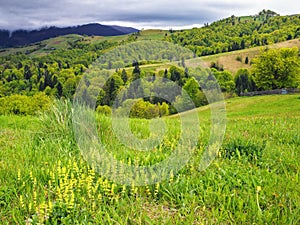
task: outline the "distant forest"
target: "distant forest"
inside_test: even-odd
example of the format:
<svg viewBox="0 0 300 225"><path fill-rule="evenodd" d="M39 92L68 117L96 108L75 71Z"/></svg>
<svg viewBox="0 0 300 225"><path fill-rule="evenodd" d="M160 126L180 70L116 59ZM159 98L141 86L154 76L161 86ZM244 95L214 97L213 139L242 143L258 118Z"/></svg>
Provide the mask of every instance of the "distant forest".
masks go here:
<svg viewBox="0 0 300 225"><path fill-rule="evenodd" d="M207 24L202 28L196 28L189 30L178 32L174 32L172 35L172 41L190 49L198 56L202 56L227 52L253 47L267 45L298 38L300 37L300 15L284 16L280 16L275 12L268 10L264 10L254 16L237 17L233 16L213 23L209 25Z"/></svg>

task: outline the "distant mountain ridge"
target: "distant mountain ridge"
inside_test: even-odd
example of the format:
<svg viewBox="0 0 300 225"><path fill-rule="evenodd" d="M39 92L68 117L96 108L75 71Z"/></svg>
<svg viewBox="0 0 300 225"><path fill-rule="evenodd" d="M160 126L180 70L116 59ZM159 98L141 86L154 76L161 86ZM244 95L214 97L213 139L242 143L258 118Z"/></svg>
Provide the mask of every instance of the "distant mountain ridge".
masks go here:
<svg viewBox="0 0 300 225"><path fill-rule="evenodd" d="M128 34L133 33L138 31L137 29L130 27L115 26L103 25L95 23L90 23L92 24L87 24L83 25L67 27L62 28L56 27L43 28L39 30L34 30L30 31L26 30L18 30L11 33L7 30L0 30L0 47L4 48L11 47L15 47L27 45L47 39L63 35L71 34L75 34L93 36L93 35L98 36L114 36Z"/></svg>

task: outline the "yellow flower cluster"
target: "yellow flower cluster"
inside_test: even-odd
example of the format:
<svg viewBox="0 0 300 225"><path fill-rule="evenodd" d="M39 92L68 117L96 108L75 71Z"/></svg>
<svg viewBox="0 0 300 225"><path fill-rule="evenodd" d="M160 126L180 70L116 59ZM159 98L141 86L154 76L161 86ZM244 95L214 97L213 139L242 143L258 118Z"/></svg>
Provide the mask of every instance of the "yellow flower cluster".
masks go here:
<svg viewBox="0 0 300 225"><path fill-rule="evenodd" d="M102 177L95 173L94 169L89 166L83 161L73 161L71 160L66 163L59 162L54 166L45 170L49 179L44 187L37 184L37 179L31 171L29 176L32 184L32 199L27 205L28 211L35 210L32 214L32 221L36 220L40 223L45 223L50 218L52 213L58 207L64 210L67 214L73 214L80 208L84 208L93 212L104 202L110 204L118 202L120 198L127 196L138 198L140 193L147 195L145 196L157 198L160 185L157 183L151 192L151 186L137 187L134 183L129 187L118 185ZM24 201L24 196L20 195L19 199L21 207L26 208L26 201ZM21 175L18 175L18 180L21 181ZM129 161L130 165L133 161Z"/></svg>

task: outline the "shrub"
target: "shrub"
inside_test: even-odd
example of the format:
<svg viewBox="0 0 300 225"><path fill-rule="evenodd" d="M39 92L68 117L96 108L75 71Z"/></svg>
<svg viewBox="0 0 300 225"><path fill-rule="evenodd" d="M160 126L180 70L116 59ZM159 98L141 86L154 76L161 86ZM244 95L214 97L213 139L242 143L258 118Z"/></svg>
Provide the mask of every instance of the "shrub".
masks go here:
<svg viewBox="0 0 300 225"><path fill-rule="evenodd" d="M145 101L142 99L129 99L125 101L124 101L121 107L120 107L114 112L119 116L123 116L127 117L128 115L127 113L130 112L129 117L134 118L139 118L150 119L165 115L168 115L169 113L168 109L166 109L166 104L158 105L152 104L149 102Z"/></svg>
<svg viewBox="0 0 300 225"><path fill-rule="evenodd" d="M110 107L106 105L102 106L99 105L96 109L96 112L101 114L109 116L107 115L111 115L112 111Z"/></svg>
<svg viewBox="0 0 300 225"><path fill-rule="evenodd" d="M150 119L155 118L159 116L159 107L156 105L152 104L149 102L145 102L145 101L141 99L136 102L131 109L130 113L130 117L137 118L141 118Z"/></svg>
<svg viewBox="0 0 300 225"><path fill-rule="evenodd" d="M6 114L27 115L34 115L41 111L45 111L45 110L49 109L51 101L49 97L47 97L44 93L40 92L33 96L17 95L19 94L4 97L0 98L0 114Z"/></svg>
<svg viewBox="0 0 300 225"><path fill-rule="evenodd" d="M237 61L242 62L242 57L241 56L237 56L236 59Z"/></svg>
<svg viewBox="0 0 300 225"><path fill-rule="evenodd" d="M210 67L210 68L214 68L218 70L219 71L224 71L224 66L217 61L218 62L211 62Z"/></svg>
<svg viewBox="0 0 300 225"><path fill-rule="evenodd" d="M159 115L160 117L169 115L169 107L167 103L164 102L158 105L159 109Z"/></svg>

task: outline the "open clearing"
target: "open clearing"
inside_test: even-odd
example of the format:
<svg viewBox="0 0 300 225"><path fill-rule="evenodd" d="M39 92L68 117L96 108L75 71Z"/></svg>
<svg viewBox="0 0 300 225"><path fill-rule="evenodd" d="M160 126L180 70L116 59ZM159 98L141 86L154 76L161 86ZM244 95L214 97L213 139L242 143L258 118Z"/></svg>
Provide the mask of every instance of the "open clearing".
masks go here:
<svg viewBox="0 0 300 225"><path fill-rule="evenodd" d="M300 95L278 95L272 96L227 99L227 129L222 147L218 156L205 171L198 171L199 161L208 141L210 126L210 112L208 107L196 109L199 114L201 132L198 145L191 160L178 174L171 174L169 179L158 184L137 187L133 185L126 187L110 181L100 176L92 170L82 158L75 142L70 125L71 121L64 103L58 103L53 107L58 110L36 117L0 116L0 223L5 224L45 223L52 224L89 224L251 224L300 224L300 189L299 185L300 163ZM96 116L100 126L99 134L109 151L128 164L145 165L156 163L164 159L172 150L180 132L180 122L177 117L166 118L167 127L171 128L161 145L152 152L140 153L125 148L115 137L108 118L101 116ZM135 133L145 138L149 135L149 121L145 120L132 119L131 126ZM189 112L181 116L189 117Z"/></svg>

